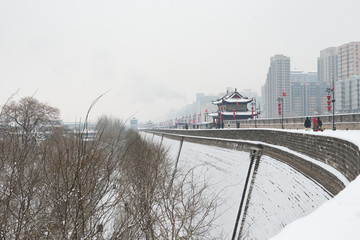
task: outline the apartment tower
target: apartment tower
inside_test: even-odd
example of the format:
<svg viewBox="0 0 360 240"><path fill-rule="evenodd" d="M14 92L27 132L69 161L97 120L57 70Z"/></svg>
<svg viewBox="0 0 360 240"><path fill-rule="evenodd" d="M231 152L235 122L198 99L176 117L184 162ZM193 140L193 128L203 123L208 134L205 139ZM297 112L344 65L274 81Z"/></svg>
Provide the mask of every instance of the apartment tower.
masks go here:
<svg viewBox="0 0 360 240"><path fill-rule="evenodd" d="M283 106L283 110L284 116L289 116L290 112L290 100L291 96L290 87L290 58L283 55L276 55L270 59L270 66L267 75L265 86L265 113L267 118L279 118L278 107L278 98L283 97L283 93L287 94L284 98Z"/></svg>
<svg viewBox="0 0 360 240"><path fill-rule="evenodd" d="M320 51L320 57L318 57L317 61L318 81L321 82L327 82L330 86L333 81L337 81L338 77L338 58L337 47L330 47Z"/></svg>
<svg viewBox="0 0 360 240"><path fill-rule="evenodd" d="M360 46L360 42L352 42L345 44L338 47L338 79L340 80L349 79L351 76L356 75L360 75L359 58Z"/></svg>
<svg viewBox="0 0 360 240"><path fill-rule="evenodd" d="M345 44L338 47L338 66L339 80L335 84L335 99L336 111L342 113L356 113L360 112L360 66L359 62L360 42L352 42Z"/></svg>

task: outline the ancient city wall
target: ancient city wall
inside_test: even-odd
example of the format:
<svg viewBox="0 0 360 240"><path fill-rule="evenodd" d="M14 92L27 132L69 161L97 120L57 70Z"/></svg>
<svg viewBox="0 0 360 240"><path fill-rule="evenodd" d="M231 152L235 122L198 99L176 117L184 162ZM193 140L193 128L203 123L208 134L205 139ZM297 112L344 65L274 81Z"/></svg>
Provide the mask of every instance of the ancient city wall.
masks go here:
<svg viewBox="0 0 360 240"><path fill-rule="evenodd" d="M336 129L347 130L345 129L351 130L360 129L360 114L345 114L343 115L335 115L335 125ZM284 118L283 120L284 128L289 129L303 129L304 125L305 117L296 117L292 118ZM277 118L275 119L260 119L256 120L256 126L260 128L281 128L281 118ZM324 129L333 129L333 119L332 115L327 115L325 116L309 116L311 119L315 117L320 117L323 124ZM243 128L255 127L255 120L244 120L240 122L240 127ZM237 122L230 123L235 127Z"/></svg>
<svg viewBox="0 0 360 240"><path fill-rule="evenodd" d="M310 134L301 134L282 131L263 129L231 129L221 130L217 129L209 130L167 130L154 130L159 134L177 134L178 136L173 135L170 137L181 138L180 136L188 136L185 140L200 143L213 145L246 151L252 148L261 148L263 153L290 165L299 171L320 183L327 189L335 195L344 188L344 184L335 176L317 165L303 159L295 154L283 150L259 143L245 142L248 141L257 141L265 143L287 147L289 149L303 154L327 164L333 167L343 174L350 181L354 180L360 173L360 152L357 146L347 141L335 138L323 136L318 136ZM230 139L227 141L211 140L202 138L203 137ZM241 143L236 143L230 140L246 140ZM194 138L189 136L198 136L199 138Z"/></svg>
<svg viewBox="0 0 360 240"><path fill-rule="evenodd" d="M228 123L230 124L230 128L237 128L237 122L240 126L240 128L255 128L255 126L258 128L282 128L281 118L275 118L271 119L262 119L252 120L224 121L224 128L228 128ZM335 125L336 129L347 130L360 130L360 114L356 113L354 114L349 114L335 115ZM304 125L305 117L291 117L283 119L283 124L285 129L303 129ZM320 117L323 124L323 129L333 129L333 119L332 115L326 115L322 116L309 116L311 119L315 117ZM190 128L196 128L205 129L207 124L188 124ZM180 124L176 126L179 129L183 128L185 124ZM212 123L208 123L207 125L208 129L212 127Z"/></svg>

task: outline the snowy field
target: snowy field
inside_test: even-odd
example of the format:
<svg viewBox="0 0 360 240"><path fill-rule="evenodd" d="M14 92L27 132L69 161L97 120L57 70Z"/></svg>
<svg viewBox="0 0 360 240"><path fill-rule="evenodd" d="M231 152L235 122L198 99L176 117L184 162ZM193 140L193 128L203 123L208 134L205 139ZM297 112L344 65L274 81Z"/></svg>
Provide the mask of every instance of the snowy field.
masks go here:
<svg viewBox="0 0 360 240"><path fill-rule="evenodd" d="M245 231L248 239L267 239L275 235L287 224L312 212L319 206L331 197L328 193L315 183L297 172L287 165L271 158L267 156L262 156L253 191L251 197L250 205L245 221ZM220 215L216 221L216 225L210 234L216 236L220 234L226 239L231 239L240 202L240 200L250 160L250 156L248 152L243 152L187 142L185 141L182 148L179 163L179 167L186 169L196 167L196 173L201 179L206 178L212 187L209 191L220 193L222 205L218 206L217 213ZM163 143L169 150L169 156L175 161L180 145L179 141L164 138ZM157 142L162 138L149 133L145 136Z"/></svg>

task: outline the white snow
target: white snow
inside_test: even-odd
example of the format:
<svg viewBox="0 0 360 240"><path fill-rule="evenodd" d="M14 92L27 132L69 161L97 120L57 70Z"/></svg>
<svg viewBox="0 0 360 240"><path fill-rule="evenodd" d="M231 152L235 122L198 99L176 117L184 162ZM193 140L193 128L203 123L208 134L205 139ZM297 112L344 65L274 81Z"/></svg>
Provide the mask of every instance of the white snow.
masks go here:
<svg viewBox="0 0 360 240"><path fill-rule="evenodd" d="M244 232L248 239L268 239L276 234L287 224L297 219L310 213L327 200L331 198L324 189L289 166L283 163L266 156L262 156L258 172L256 177L249 207L245 220L245 230L248 229L248 233Z"/></svg>
<svg viewBox="0 0 360 240"><path fill-rule="evenodd" d="M246 220L246 224L248 225L249 239L267 239L272 236L287 224L288 224L280 233L270 239L273 240L322 240L336 240L340 239L353 240L360 240L360 176L350 183L337 171L318 161L298 153L296 154L308 161L311 161L322 166L334 174L348 186L331 200L326 201L327 195L321 188L316 189L317 185L308 179L305 180L298 176L289 177L290 173L295 171L289 167L289 170L281 169L285 166L278 165L276 161L263 156L253 192L253 196ZM276 129L282 131L333 137L342 139L353 143L360 148L360 130L355 130L347 131L343 130L316 132L301 130L288 130ZM233 220L238 207L235 202L239 199L240 190L236 188L232 188L228 185L230 193L230 199L227 201L232 203L222 209L228 209L224 214L228 220L223 220L226 218L219 218L220 225L225 233L229 236L229 231L232 230ZM220 180L219 176L213 175L215 180L226 181L229 185L231 180L237 177L228 173L240 168L230 163L222 166L225 172L227 168L226 176ZM238 178L235 182L235 186L242 187L243 180L238 180L243 177L244 173L239 174ZM206 146L198 145L195 152L207 151ZM296 153L295 152L282 146L270 145L292 153ZM279 215L284 212L287 219L279 221ZM222 153L215 158L228 158ZM289 179L302 184L295 186ZM192 155L192 159L198 159L198 155ZM241 157L237 157L239 161L244 161ZM288 197L288 202L281 197ZM273 168L266 165L275 164ZM309 195L303 199L302 194ZM307 205L309 201L313 208ZM315 212L311 211L320 206ZM212 165L216 169L217 163ZM226 212L233 213L232 216ZM205 159L203 156L199 159ZM289 191L293 188L293 192ZM223 150L230 152L230 150Z"/></svg>
<svg viewBox="0 0 360 240"><path fill-rule="evenodd" d="M252 101L254 99L247 99L243 98L241 99L237 98L233 99L235 98L230 98L226 99L222 99L218 101L214 101L213 104L216 105L224 103L222 102L237 103L235 102L242 103L248 103Z"/></svg>
<svg viewBox="0 0 360 240"><path fill-rule="evenodd" d="M260 129L263 130L273 130L289 132L304 134L310 134L312 135L327 136L342 139L353 143L359 147L360 150L360 130L338 130L334 131L330 130L326 130L322 132L321 131L317 132L302 130L282 129ZM255 129L259 130L259 128L252 128Z"/></svg>
<svg viewBox="0 0 360 240"><path fill-rule="evenodd" d="M330 198L329 194L325 191L318 184L302 175L287 165L283 163L266 156L262 156L256 179L251 197L250 205L245 221L245 231L251 239L267 239L277 233L287 224L311 212L323 203ZM214 227L209 235L214 236L222 235L225 239L230 239L232 235L233 230L247 171L249 166L250 154L245 152L192 143L184 141L178 167L189 168L197 166L196 173L199 177L208 179L211 186L210 192L221 192L221 198L223 203L217 210L220 215L216 222L217 227ZM169 153L171 158L175 159L179 146L179 141L163 138L163 144L169 148ZM148 133L148 137L160 142L160 137Z"/></svg>
<svg viewBox="0 0 360 240"><path fill-rule="evenodd" d="M193 138L210 139L230 141L242 143L243 142L251 143L256 144L260 144L273 147L298 156L302 158L307 161L309 161L323 168L331 173L336 176L339 180L343 182L345 186L349 183L349 182L345 176L340 172L336 169L329 165L305 155L292 150L285 147L267 143L259 141L252 141L244 140L230 139L218 138L204 137L198 136L194 137L190 136L182 135L180 136L185 136L189 138ZM171 135L178 135L176 134L168 134ZM360 143L359 141L359 145L360 147Z"/></svg>
<svg viewBox="0 0 360 240"><path fill-rule="evenodd" d="M360 177L358 177L353 181L342 191L332 199L328 201L311 214L288 225L277 235L270 240L273 240L321 240L337 240L341 239L352 240L360 240Z"/></svg>
<svg viewBox="0 0 360 240"><path fill-rule="evenodd" d="M340 172L336 169L331 166L326 164L322 162L312 158L308 156L295 151L294 151L282 146L279 146L271 144L259 142L260 143L264 145L267 145L295 155L305 160L313 163L317 165L331 173L336 176L339 180L343 182L345 186L349 184L349 180Z"/></svg>
<svg viewBox="0 0 360 240"><path fill-rule="evenodd" d="M333 198L325 203L314 212L306 217L299 219L288 225L277 235L270 240L286 240L290 239L295 240L323 240L336 240L340 239L353 240L360 240L360 175L356 179L346 186L346 188ZM334 137L349 141L360 147L360 130L354 130L346 131L342 130L318 132L308 132L303 130L299 131L293 130L286 130L284 131L300 132L307 134L321 135Z"/></svg>

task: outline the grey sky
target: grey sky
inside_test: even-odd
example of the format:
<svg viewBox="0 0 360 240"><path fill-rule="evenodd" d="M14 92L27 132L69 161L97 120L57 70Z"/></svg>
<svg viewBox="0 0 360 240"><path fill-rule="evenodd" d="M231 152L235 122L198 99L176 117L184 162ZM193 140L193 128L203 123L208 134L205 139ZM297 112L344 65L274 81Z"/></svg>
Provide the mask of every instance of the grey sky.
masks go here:
<svg viewBox="0 0 360 240"><path fill-rule="evenodd" d="M93 100L102 93L110 90L95 107L92 113L93 120L102 113L125 119L134 113L142 121L153 119L166 114L171 108L179 108L194 100L196 92L213 93L224 91L227 86L243 89L250 88L260 93L260 87L265 83L270 57L276 54L283 54L291 58L291 68L308 71L316 70L316 60L321 49L360 40L360 0L335 0L251 0L247 1L231 0L218 1L210 0L158 0L105 0L101 1L81 0L22 0L0 0L0 76L1 82L0 95L1 105L13 93L20 88L19 97L35 94L38 99L61 109L62 118L66 121L83 119L88 108Z"/></svg>

